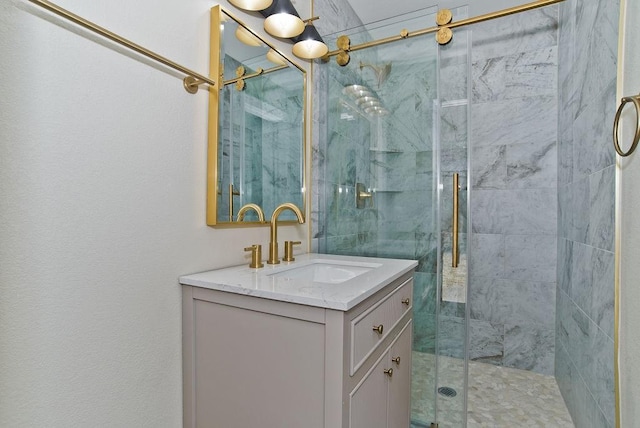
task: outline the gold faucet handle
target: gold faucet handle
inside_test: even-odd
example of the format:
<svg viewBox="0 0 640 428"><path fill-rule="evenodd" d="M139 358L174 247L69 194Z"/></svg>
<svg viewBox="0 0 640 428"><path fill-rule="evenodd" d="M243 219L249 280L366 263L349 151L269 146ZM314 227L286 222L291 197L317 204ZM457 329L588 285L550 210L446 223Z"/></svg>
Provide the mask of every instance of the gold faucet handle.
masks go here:
<svg viewBox="0 0 640 428"><path fill-rule="evenodd" d="M284 256L283 261L291 262L296 260L293 256L293 246L301 244L301 241L285 241L285 245Z"/></svg>
<svg viewBox="0 0 640 428"><path fill-rule="evenodd" d="M264 267L264 264L262 262L262 247L258 244L251 245L253 246L243 248L245 252L251 252L251 262L249 265L250 268L255 268L255 269Z"/></svg>

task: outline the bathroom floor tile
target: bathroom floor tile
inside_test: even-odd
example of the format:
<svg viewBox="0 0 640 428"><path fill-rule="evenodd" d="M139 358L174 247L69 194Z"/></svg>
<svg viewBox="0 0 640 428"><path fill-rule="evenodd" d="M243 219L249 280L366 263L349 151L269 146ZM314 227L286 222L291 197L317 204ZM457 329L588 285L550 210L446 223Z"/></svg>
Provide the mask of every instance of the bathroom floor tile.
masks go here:
<svg viewBox="0 0 640 428"><path fill-rule="evenodd" d="M468 428L552 427L557 428L573 428L574 426L554 377L527 371L471 361L469 367ZM433 420L435 380L435 355L414 351L413 357L412 408L412 419L416 421L416 426ZM438 415L440 428L461 428L464 393L464 360L446 357L440 357L441 368L439 386L451 386L459 393L453 398L438 396Z"/></svg>

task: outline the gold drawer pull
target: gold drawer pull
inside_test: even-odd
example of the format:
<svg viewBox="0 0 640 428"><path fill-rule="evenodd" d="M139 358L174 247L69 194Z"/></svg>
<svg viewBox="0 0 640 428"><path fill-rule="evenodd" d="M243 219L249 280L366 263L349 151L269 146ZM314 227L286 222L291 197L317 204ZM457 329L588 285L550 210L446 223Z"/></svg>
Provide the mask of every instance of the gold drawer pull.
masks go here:
<svg viewBox="0 0 640 428"><path fill-rule="evenodd" d="M377 326L373 326L373 331L375 331L379 334L382 334L383 332L384 326L381 324Z"/></svg>
<svg viewBox="0 0 640 428"><path fill-rule="evenodd" d="M393 368L388 368L390 369L384 370L384 373L390 377L392 377L393 373Z"/></svg>
<svg viewBox="0 0 640 428"><path fill-rule="evenodd" d="M406 305L409 306L410 304L410 299L408 298L404 299L401 302Z"/></svg>
<svg viewBox="0 0 640 428"><path fill-rule="evenodd" d="M394 358L392 358L392 362L396 363L398 365L400 364L401 358L402 357L398 356Z"/></svg>

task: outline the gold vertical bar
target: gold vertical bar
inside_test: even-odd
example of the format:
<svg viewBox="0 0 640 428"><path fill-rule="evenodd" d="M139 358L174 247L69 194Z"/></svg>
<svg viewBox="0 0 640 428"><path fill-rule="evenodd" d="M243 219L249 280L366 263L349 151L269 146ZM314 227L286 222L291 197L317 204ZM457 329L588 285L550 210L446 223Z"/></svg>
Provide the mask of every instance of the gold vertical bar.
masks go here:
<svg viewBox="0 0 640 428"><path fill-rule="evenodd" d="M614 254L614 359L614 390L615 412L615 428L622 428L622 414L621 391L622 386L620 361L621 355L621 343L620 338L621 330L621 271L622 231L622 190L623 184L622 171L623 163L617 160L615 174L615 187ZM623 96L625 63L625 49L626 35L630 33L628 27L632 22L632 18L627 19L628 4L633 3L627 0L620 0L620 7L618 41L618 56L619 60L617 66L617 98L619 99ZM640 116L640 110L636 113Z"/></svg>
<svg viewBox="0 0 640 428"><path fill-rule="evenodd" d="M233 221L233 184L229 184L229 193L228 210L229 222Z"/></svg>
<svg viewBox="0 0 640 428"><path fill-rule="evenodd" d="M220 86L209 91L207 161L207 182L206 215L207 225L213 226L222 220L217 218L218 200L218 190L222 193L222 188L218 189L218 157L219 109L219 95L224 86ZM221 62L220 47L221 37L220 33L221 17L221 10L219 5L211 8L210 23L210 48L209 53L210 57L209 68L211 77L222 82L221 73Z"/></svg>
<svg viewBox="0 0 640 428"><path fill-rule="evenodd" d="M234 186L231 182L231 184L229 184L229 220L231 222L233 222L234 205L233 197L235 196L239 196L240 192L236 190L234 190Z"/></svg>
<svg viewBox="0 0 640 428"><path fill-rule="evenodd" d="M459 207L459 173L453 173L453 221L452 254L452 267L457 269L459 261L458 239L459 227L458 229Z"/></svg>

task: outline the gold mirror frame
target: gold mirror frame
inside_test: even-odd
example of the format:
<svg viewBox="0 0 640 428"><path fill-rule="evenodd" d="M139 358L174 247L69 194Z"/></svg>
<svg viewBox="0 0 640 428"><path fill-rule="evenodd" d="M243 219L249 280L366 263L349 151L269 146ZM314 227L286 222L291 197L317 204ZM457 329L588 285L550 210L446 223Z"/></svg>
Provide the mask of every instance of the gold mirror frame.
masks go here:
<svg viewBox="0 0 640 428"><path fill-rule="evenodd" d="M301 185L302 206L299 207L302 212L306 213L308 195L306 182L308 173L306 140L307 136L307 74L305 70L293 62L274 46L266 41L254 31L241 21L218 5L211 8L210 61L210 75L220 83L209 91L208 140L207 169L207 184L206 221L208 226L223 227L248 227L269 225L271 213L264 212L265 221L221 221L218 217L218 192L225 189L218 189L218 158L220 95L225 86L223 74L224 68L223 59L221 55L221 36L220 31L221 25L227 18L234 21L263 43L267 47L285 59L288 67L294 67L300 71L303 83L303 101L301 147ZM299 224L294 220L283 220L278 223L289 224ZM233 75L234 79L227 79L227 84L236 83L237 77ZM292 201L278 201L278 204ZM259 71L256 75L263 74Z"/></svg>

